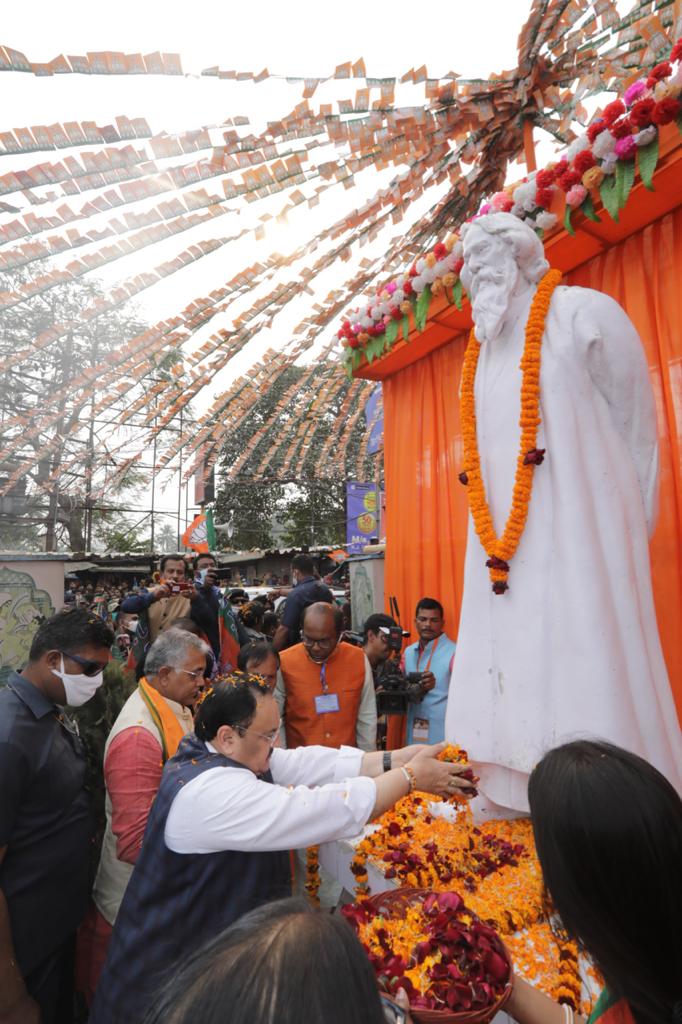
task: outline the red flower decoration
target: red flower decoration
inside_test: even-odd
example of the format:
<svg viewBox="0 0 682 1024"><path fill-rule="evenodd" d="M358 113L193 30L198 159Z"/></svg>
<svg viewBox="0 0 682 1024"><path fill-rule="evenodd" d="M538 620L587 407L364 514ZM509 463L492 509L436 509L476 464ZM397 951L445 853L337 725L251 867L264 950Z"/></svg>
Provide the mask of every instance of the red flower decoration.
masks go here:
<svg viewBox="0 0 682 1024"><path fill-rule="evenodd" d="M653 117L653 112L656 105L654 100L650 98L646 98L635 103L630 112L629 117L632 125L641 128L647 127L652 123Z"/></svg>
<svg viewBox="0 0 682 1024"><path fill-rule="evenodd" d="M549 170L541 169L536 176L536 185L538 190L548 189L554 182L556 177L556 169Z"/></svg>
<svg viewBox="0 0 682 1024"><path fill-rule="evenodd" d="M408 280L406 280L403 285L403 291L406 297L413 293L413 288L411 282Z"/></svg>
<svg viewBox="0 0 682 1024"><path fill-rule="evenodd" d="M443 243L437 243L433 250L433 254L437 260L443 259L447 254L447 249Z"/></svg>
<svg viewBox="0 0 682 1024"><path fill-rule="evenodd" d="M353 335L349 337L348 342L349 347L356 350L359 346L359 341L357 335Z"/></svg>
<svg viewBox="0 0 682 1024"><path fill-rule="evenodd" d="M582 175L596 164L596 160L591 151L587 150L582 150L574 159L573 164L575 171Z"/></svg>
<svg viewBox="0 0 682 1024"><path fill-rule="evenodd" d="M505 572L509 572L509 563L493 555L486 562L486 567L490 569L497 569Z"/></svg>
<svg viewBox="0 0 682 1024"><path fill-rule="evenodd" d="M677 99L668 97L656 104L653 113L653 120L655 124L662 126L676 120L682 110L682 103Z"/></svg>
<svg viewBox="0 0 682 1024"><path fill-rule="evenodd" d="M670 57L670 61L682 61L682 38L680 38L673 47Z"/></svg>
<svg viewBox="0 0 682 1024"><path fill-rule="evenodd" d="M608 127L610 125L615 121L623 114L625 113L625 104L619 99L608 104L605 108L601 116Z"/></svg>
<svg viewBox="0 0 682 1024"><path fill-rule="evenodd" d="M610 127L611 134L618 140L626 137L632 135L633 127L629 119L627 118L623 118L612 124Z"/></svg>
<svg viewBox="0 0 682 1024"><path fill-rule="evenodd" d="M536 194L536 200L537 206L547 210L551 206L552 198L552 192L551 188L538 188Z"/></svg>
<svg viewBox="0 0 682 1024"><path fill-rule="evenodd" d="M413 277L417 276L418 271L417 273L416 265L413 264L409 271L409 277Z"/></svg>
<svg viewBox="0 0 682 1024"><path fill-rule="evenodd" d="M555 165L554 169L555 181L567 170L569 165L567 160L563 158Z"/></svg>
<svg viewBox="0 0 682 1024"><path fill-rule="evenodd" d="M391 309L391 315L393 319L397 321L402 319L403 314L399 307L397 306Z"/></svg>
<svg viewBox="0 0 682 1024"><path fill-rule="evenodd" d="M594 143L599 134L606 130L607 124L601 119L588 127L587 132L588 138L591 143Z"/></svg>
<svg viewBox="0 0 682 1024"><path fill-rule="evenodd" d="M453 272L455 275L459 275L464 265L464 261L462 257L456 261L453 267Z"/></svg>
<svg viewBox="0 0 682 1024"><path fill-rule="evenodd" d="M581 181L581 175L575 171L571 170L568 170L562 173L558 179L558 183L560 187L564 192L568 193L573 186L579 184Z"/></svg>
<svg viewBox="0 0 682 1024"><path fill-rule="evenodd" d="M496 595L502 595L509 589L508 584L504 581L497 581L493 583L492 589Z"/></svg>
<svg viewBox="0 0 682 1024"><path fill-rule="evenodd" d="M647 86L652 89L657 83L672 74L672 67L669 61L665 61L655 66L651 71L647 79Z"/></svg>
<svg viewBox="0 0 682 1024"><path fill-rule="evenodd" d="M544 460L546 449L540 449L534 448L527 452L524 457L524 464L535 465L540 465Z"/></svg>

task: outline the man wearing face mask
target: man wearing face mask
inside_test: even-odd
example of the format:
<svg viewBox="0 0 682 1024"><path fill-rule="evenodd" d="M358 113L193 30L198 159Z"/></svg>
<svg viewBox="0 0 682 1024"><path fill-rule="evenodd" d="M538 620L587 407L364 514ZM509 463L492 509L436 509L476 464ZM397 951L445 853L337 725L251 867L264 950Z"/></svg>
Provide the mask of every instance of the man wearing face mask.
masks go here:
<svg viewBox="0 0 682 1024"><path fill-rule="evenodd" d="M89 797L84 787L86 764L83 745L64 706L79 707L90 699L102 683L114 638L112 631L100 618L85 610L77 609L60 613L40 625L33 639L27 665L19 672L12 672L0 697L0 1020L25 1024L71 1024L73 1009L73 955L75 931L87 907L90 851L93 823Z"/></svg>

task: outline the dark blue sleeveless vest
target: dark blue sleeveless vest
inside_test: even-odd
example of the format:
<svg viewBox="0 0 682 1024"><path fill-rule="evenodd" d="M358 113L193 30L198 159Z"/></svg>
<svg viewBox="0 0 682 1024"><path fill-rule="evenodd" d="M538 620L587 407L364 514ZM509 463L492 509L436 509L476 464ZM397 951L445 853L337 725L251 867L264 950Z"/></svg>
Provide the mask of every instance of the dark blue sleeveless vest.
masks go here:
<svg viewBox="0 0 682 1024"><path fill-rule="evenodd" d="M248 852L230 851L208 854L179 854L168 849L163 838L169 809L180 788L207 770L219 767L244 767L222 755L209 752L204 743L191 734L183 739L175 756L165 766L160 787L151 810L139 856L119 910L106 961L89 1019L90 1024L139 1024L167 977L182 964L183 960L247 912L260 904L289 895L291 888L288 852ZM262 779L273 782L269 772Z"/></svg>

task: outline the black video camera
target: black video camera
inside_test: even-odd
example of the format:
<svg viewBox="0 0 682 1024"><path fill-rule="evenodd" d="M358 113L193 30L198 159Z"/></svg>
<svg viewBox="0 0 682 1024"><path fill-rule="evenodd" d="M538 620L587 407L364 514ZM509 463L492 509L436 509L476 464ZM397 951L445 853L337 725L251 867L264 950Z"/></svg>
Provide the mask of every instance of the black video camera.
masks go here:
<svg viewBox="0 0 682 1024"><path fill-rule="evenodd" d="M397 660L390 658L382 666L376 680L376 689L377 711L378 715L384 715L406 714L409 704L418 703L423 699L424 693L422 686L422 672L403 673Z"/></svg>

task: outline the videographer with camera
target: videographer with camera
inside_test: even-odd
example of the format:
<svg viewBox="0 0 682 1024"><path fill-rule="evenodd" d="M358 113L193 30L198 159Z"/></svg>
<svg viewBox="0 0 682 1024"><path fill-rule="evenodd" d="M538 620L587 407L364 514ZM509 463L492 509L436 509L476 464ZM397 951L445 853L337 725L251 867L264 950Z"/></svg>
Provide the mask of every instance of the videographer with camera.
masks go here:
<svg viewBox="0 0 682 1024"><path fill-rule="evenodd" d="M386 662L391 656L391 647L389 646L390 630L399 628L394 619L389 615L382 613L374 613L365 620L362 633L362 648L371 666L376 688Z"/></svg>
<svg viewBox="0 0 682 1024"><path fill-rule="evenodd" d="M420 673L424 697L419 703L411 703L408 709L407 728L407 743L438 743L444 740L445 713L456 645L444 632L444 610L439 601L425 596L417 604L414 623L420 641L411 645L405 650L402 667L409 677L412 673Z"/></svg>
<svg viewBox="0 0 682 1024"><path fill-rule="evenodd" d="M192 618L207 636L216 654L215 643L218 637L217 607L213 607L210 598L214 581L209 577L200 585L187 578L187 566L182 554L164 554L160 560L157 584L147 589L142 589L136 594L131 594L121 602L120 612L138 615L138 625L133 645L133 656L137 665L151 644L178 618Z"/></svg>

